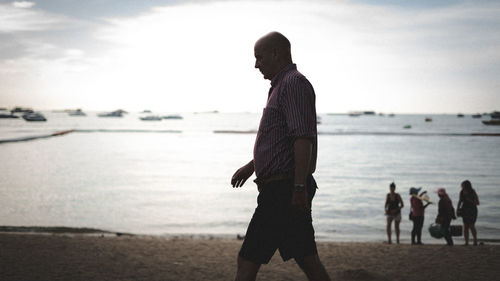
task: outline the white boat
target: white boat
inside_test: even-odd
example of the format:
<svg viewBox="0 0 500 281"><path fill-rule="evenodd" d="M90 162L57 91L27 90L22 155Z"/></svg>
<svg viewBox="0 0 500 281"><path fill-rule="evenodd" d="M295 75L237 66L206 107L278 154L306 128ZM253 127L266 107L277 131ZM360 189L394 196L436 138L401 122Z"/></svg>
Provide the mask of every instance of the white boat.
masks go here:
<svg viewBox="0 0 500 281"><path fill-rule="evenodd" d="M122 117L123 115L123 111L119 110L111 112L107 113L104 113L98 114L98 117Z"/></svg>
<svg viewBox="0 0 500 281"><path fill-rule="evenodd" d="M163 118L155 115L151 115L151 116L140 117L139 119L143 121L161 121L162 119Z"/></svg>
<svg viewBox="0 0 500 281"><path fill-rule="evenodd" d="M37 112L32 112L34 113L26 113L21 117L27 121L46 121L46 119L42 114Z"/></svg>
<svg viewBox="0 0 500 281"><path fill-rule="evenodd" d="M72 110L68 111L68 115L71 116L86 116L86 114L80 109L75 109L77 110Z"/></svg>
<svg viewBox="0 0 500 281"><path fill-rule="evenodd" d="M161 118L166 119L183 119L183 117L179 115L166 115L168 116L164 116Z"/></svg>

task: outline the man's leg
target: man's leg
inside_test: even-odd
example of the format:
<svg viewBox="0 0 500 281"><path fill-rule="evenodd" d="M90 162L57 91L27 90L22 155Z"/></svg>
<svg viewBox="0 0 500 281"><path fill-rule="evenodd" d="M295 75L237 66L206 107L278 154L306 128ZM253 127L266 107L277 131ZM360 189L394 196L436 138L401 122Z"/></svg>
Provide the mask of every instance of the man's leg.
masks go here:
<svg viewBox="0 0 500 281"><path fill-rule="evenodd" d="M295 258L297 263L304 272L310 281L329 281L331 280L329 276L321 262L318 255L316 253L315 255L299 258Z"/></svg>
<svg viewBox="0 0 500 281"><path fill-rule="evenodd" d="M238 265L237 268L237 272L235 281L252 281L256 280L256 277L259 269L261 265L248 260L240 256L238 256L238 260L237 261Z"/></svg>

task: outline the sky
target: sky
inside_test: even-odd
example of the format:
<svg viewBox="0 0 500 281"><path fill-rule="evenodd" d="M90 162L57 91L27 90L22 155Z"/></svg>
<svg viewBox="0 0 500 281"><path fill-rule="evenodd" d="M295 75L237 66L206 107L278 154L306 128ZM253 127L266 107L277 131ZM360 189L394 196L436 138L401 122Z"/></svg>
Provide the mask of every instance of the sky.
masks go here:
<svg viewBox="0 0 500 281"><path fill-rule="evenodd" d="M218 110L224 112L262 112L270 84L254 66L253 48L256 40L270 31L280 31L291 41L293 61L315 87L317 111L321 113L340 113L362 110L390 113L482 113L500 109L500 1L476 0L417 1L407 0L302 0L290 1L236 0L162 0L68 0L8 1L0 0L0 107L26 106L41 110L79 108L86 110L113 110L119 108L131 111L148 109L160 112L186 112Z"/></svg>

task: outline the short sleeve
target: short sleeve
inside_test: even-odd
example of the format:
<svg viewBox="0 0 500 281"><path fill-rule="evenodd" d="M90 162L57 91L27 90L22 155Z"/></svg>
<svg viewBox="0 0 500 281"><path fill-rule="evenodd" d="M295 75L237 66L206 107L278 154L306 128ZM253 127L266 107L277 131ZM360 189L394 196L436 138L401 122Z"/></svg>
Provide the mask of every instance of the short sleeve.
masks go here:
<svg viewBox="0 0 500 281"><path fill-rule="evenodd" d="M295 137L316 137L317 133L316 126L315 95L313 87L305 77L297 76L290 77L285 85L285 91L283 91L282 102L281 101L282 108L286 121L288 132L289 135Z"/></svg>

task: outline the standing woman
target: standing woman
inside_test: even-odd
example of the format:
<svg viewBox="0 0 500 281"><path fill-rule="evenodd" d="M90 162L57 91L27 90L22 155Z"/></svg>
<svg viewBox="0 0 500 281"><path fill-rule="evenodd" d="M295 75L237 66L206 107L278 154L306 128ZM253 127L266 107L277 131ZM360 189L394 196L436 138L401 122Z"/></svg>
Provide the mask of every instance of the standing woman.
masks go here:
<svg viewBox="0 0 500 281"><path fill-rule="evenodd" d="M413 228L411 234L411 245L422 245L421 238L422 230L424 222L424 216L425 208L431 203L429 202L424 206L422 202L422 196L427 192L425 191L418 195L418 193L422 189L413 187L408 191L411 196L410 200L411 206L411 213L410 218L413 222ZM415 242L415 238L417 239Z"/></svg>
<svg viewBox="0 0 500 281"><path fill-rule="evenodd" d="M451 219L456 219L455 214L451 200L446 192L445 188L440 188L437 192L440 199L438 205L438 214L436 219L436 223L440 224L442 228L443 232L447 245L452 246L453 242L450 230Z"/></svg>
<svg viewBox="0 0 500 281"><path fill-rule="evenodd" d="M390 193L387 194L385 204L385 213L387 217L387 230L388 244L392 244L391 237L391 224L394 219L395 225L396 241L398 245L400 241L399 239L400 233L399 225L401 221L401 210L404 206L401 196L397 193L395 193L396 186L394 182L390 184Z"/></svg>
<svg viewBox="0 0 500 281"><path fill-rule="evenodd" d="M473 245L477 246L477 233L475 228L475 224L477 217L478 212L477 207L479 203L478 195L472 187L470 180L466 180L461 183L461 188L459 200L457 207L457 216L462 216L464 227L464 231L465 245L469 245L469 228L473 236Z"/></svg>

